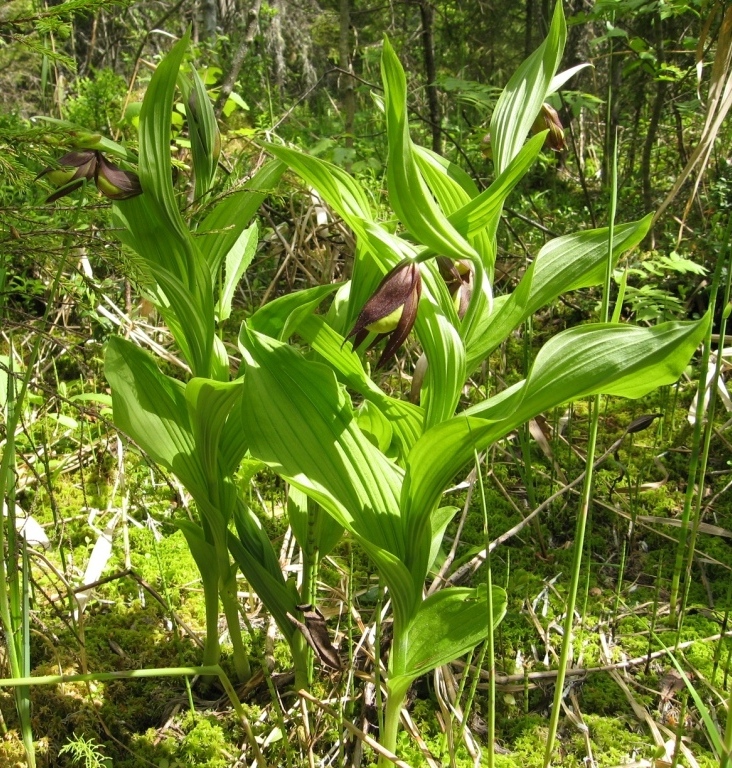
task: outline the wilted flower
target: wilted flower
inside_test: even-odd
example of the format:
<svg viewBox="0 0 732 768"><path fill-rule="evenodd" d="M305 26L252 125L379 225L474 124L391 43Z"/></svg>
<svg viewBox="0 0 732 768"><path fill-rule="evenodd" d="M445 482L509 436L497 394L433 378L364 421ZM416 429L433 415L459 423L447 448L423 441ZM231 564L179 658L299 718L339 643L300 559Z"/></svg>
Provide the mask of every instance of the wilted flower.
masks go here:
<svg viewBox="0 0 732 768"><path fill-rule="evenodd" d="M535 134L548 129L549 131L544 145L555 151L563 151L566 147L566 143L564 137L564 130L557 111L547 103L543 103L541 110L532 127L532 133Z"/></svg>
<svg viewBox="0 0 732 768"><path fill-rule="evenodd" d="M347 338L354 336L354 346L359 346L371 331L378 334L372 345L387 336L391 337L377 363L377 368L389 360L406 340L415 322L421 291L421 279L419 267L415 262L408 260L400 263L387 274L364 306Z"/></svg>
<svg viewBox="0 0 732 768"><path fill-rule="evenodd" d="M138 176L132 172L123 170L107 160L98 150L79 150L67 153L57 161L59 167L50 167L43 170L36 178L47 177L49 181L60 189L47 198L47 202L52 202L72 192L82 186L85 181L94 181L100 192L110 199L121 200L142 194Z"/></svg>

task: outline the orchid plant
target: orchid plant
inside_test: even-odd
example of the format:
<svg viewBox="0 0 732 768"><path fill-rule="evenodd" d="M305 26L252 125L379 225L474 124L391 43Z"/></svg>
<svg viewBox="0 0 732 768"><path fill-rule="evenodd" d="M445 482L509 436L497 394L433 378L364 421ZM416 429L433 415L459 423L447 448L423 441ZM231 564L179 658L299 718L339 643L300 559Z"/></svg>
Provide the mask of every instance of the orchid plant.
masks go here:
<svg viewBox="0 0 732 768"><path fill-rule="evenodd" d="M220 138L210 99L196 70L182 66L189 40L187 35L174 46L153 74L140 111L138 172L121 169L106 159L101 149L133 165L135 157L128 149L101 137L76 130L77 147L39 175L59 188L48 200L55 200L92 181L113 203L113 218L125 246L137 254L138 281L145 294L155 303L180 349L190 375L186 383L162 373L153 357L122 337L112 338L106 350L105 373L111 385L115 423L161 466L174 473L193 498L199 519L177 521L201 574L206 607L206 636L203 665L217 664L220 656L218 623L220 602L228 623L236 672L242 680L251 674L241 631L236 577L239 568L276 621L291 648L298 686L308 686L311 654L297 625L298 606L308 602L313 583L306 562L304 582L299 591L293 580L286 580L270 539L247 503L236 474L248 447L237 416L243 381L231 378L229 357L220 337L221 324L230 317L233 292L256 251L257 225L247 226L266 193L278 180L285 166L275 161L263 166L247 183L206 207L205 217L183 219L171 176L171 115L177 87L182 95L188 123L197 202L207 199L217 170ZM310 535L302 548L327 553L340 537L342 529L327 517L318 526L306 530Z"/></svg>
<svg viewBox="0 0 732 768"><path fill-rule="evenodd" d="M239 628L236 575L239 568L273 617L292 650L298 688L309 683L305 603L312 602L313 578L307 572L300 589L284 577L271 543L240 489L236 474L245 455L266 463L293 488L288 512L294 533L311 562L334 547L344 530L361 544L378 569L392 604L393 636L387 667L383 746L394 752L404 698L413 680L473 649L506 611L506 595L499 587L425 589L430 570L456 508L442 503L443 491L474 456L544 410L596 393L636 397L677 379L703 336L708 320L637 327L616 323L589 324L557 334L542 347L525 379L464 409L459 398L469 375L523 322L562 293L601 283L618 258L642 240L651 220L565 235L545 244L510 295L492 295L497 230L505 200L536 159L546 141L559 143L561 130L544 106L548 95L562 87L575 70L557 74L566 36L564 16L558 3L546 40L517 70L498 101L490 126L496 179L483 193L461 168L413 142L408 128L406 75L387 39L382 52L383 106L389 143L387 181L389 200L401 229L378 220L361 185L341 168L275 142L266 146L274 157L241 188L211 204L201 220L184 220L171 178L170 117L177 86L187 109L197 199L208 196L217 167L219 136L210 100L197 73L182 67L188 38L179 41L154 72L140 112L139 194L116 198L112 210L124 244L139 256L142 286L160 310L191 372L186 382L164 374L152 356L120 337L109 341L104 369L113 391L114 421L158 463L176 475L194 499L199 520L179 522L201 574L208 613L204 664L217 663L219 652L217 626L219 599L228 621L238 673L245 678L250 671ZM248 224L267 191L274 186L287 166L318 192L354 232L357 242L352 279L348 284L318 286L276 299L250 316L238 334L243 365L234 377L219 328L230 314L234 289L252 258L258 231ZM413 329L424 358L418 405L389 395L371 378L363 348L387 340L377 366L388 362ZM104 167L97 154L60 162L64 185L98 178ZM318 308L331 297L327 312Z"/></svg>
<svg viewBox="0 0 732 768"><path fill-rule="evenodd" d="M492 296L497 230L506 197L536 159L546 140L559 141L556 124L525 140L543 110L547 95L561 87L575 70L557 74L567 33L561 5L557 5L546 41L517 70L498 101L490 124L496 180L482 193L458 166L412 142L408 126L406 75L387 39L384 43L381 66L385 95L383 104L389 144L387 182L390 203L403 230L400 234L376 220L361 185L342 169L300 151L277 144L267 148L320 194L355 232L357 244L352 281L339 288L325 315L313 311L335 287L318 287L275 300L244 322L239 339L244 365L240 414L250 453L264 461L293 486L316 501L361 544L377 566L392 602L393 634L387 672L383 746L395 750L401 708L412 680L464 654L487 636L490 618L498 623L507 603L500 587L426 589L426 581L456 507L442 505L443 492L475 455L540 413L568 401L599 393L636 398L677 379L703 336L708 321L665 323L651 328L612 323L590 324L560 332L540 349L526 379L461 411L457 407L468 376L526 319L565 292L601 283L622 253L640 243L651 219L558 237L542 248L512 294ZM388 337L377 367L386 363L413 328L427 363L419 406L388 395L371 379L360 348ZM289 342L295 334L312 350L306 357Z"/></svg>

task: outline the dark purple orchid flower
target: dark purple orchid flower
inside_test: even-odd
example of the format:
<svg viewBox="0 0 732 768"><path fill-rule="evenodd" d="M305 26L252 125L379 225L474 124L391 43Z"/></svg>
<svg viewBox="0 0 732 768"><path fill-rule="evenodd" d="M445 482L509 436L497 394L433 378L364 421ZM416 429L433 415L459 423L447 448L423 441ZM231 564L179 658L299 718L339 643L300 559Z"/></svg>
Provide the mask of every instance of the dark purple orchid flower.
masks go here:
<svg viewBox="0 0 732 768"><path fill-rule="evenodd" d="M59 187L45 202L53 202L81 187L86 182L94 181L100 192L111 200L124 200L142 193L138 175L130 171L125 171L108 161L98 150L76 150L63 155L57 162L57 166L44 169L36 178L46 177L53 185Z"/></svg>
<svg viewBox="0 0 732 768"><path fill-rule="evenodd" d="M415 322L421 291L421 278L418 264L410 260L399 263L385 276L364 306L347 338L354 337L354 346L358 347L372 331L378 334L371 346L388 336L389 340L377 363L377 369L392 358L407 338Z"/></svg>

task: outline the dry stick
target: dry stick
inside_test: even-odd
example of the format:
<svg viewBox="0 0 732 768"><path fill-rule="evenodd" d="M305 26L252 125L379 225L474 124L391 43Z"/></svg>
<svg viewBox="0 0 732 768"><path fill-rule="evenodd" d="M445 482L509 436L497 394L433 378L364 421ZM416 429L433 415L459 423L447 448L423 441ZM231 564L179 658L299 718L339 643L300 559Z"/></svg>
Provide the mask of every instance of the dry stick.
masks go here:
<svg viewBox="0 0 732 768"><path fill-rule="evenodd" d="M455 559L461 536L471 503L475 485L476 476L475 469L472 469L467 478L468 488L464 505L452 546L443 564L427 592L427 596L432 595L445 580L447 572Z"/></svg>
<svg viewBox="0 0 732 768"><path fill-rule="evenodd" d="M586 474L586 469L572 481L556 492L530 513L525 518L491 542L488 549L491 553L500 545L518 533L532 520L539 514L546 509L557 499L583 481ZM485 560L487 555L486 549L484 549L462 566L448 578L445 585L454 585L459 583L476 571ZM595 461L593 468L595 469L605 461L611 454L615 453L628 433L627 431L617 440Z"/></svg>
<svg viewBox="0 0 732 768"><path fill-rule="evenodd" d="M610 672L642 665L646 663L649 658L653 659L667 656L667 650L660 650L655 652L616 663L591 667L567 669L566 676L571 677L583 676L595 673ZM513 683L522 683L526 680L551 680L557 677L558 670L544 670L534 672L505 675L496 675L496 685L509 685ZM726 637L732 637L732 629L723 633L719 633L705 638L686 641L679 644L678 649L690 647L696 643L711 643ZM480 669L480 678L489 679L489 672ZM466 667L463 661L452 662L459 667ZM476 670L471 666L471 672Z"/></svg>
<svg viewBox="0 0 732 768"><path fill-rule="evenodd" d="M409 764L398 758L395 754L383 747L377 742L349 721L344 719L331 707L323 703L305 690L299 690L298 695L316 705L316 706L339 722L350 732L365 743L381 756L382 756L400 768L412 768Z"/></svg>

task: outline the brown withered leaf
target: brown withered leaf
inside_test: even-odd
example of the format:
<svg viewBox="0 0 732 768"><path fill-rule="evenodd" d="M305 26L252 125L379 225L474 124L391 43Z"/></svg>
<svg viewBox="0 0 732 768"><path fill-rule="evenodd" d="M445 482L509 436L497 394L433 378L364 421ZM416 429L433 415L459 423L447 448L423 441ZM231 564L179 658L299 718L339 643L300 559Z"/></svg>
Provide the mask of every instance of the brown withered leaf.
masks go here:
<svg viewBox="0 0 732 768"><path fill-rule="evenodd" d="M325 618L318 608L309 604L296 606L303 614L304 622L300 621L288 612L287 617L302 633L306 641L324 665L337 670L341 670L343 665L337 649L331 642L326 625Z"/></svg>
<svg viewBox="0 0 732 768"><path fill-rule="evenodd" d="M662 417L663 413L656 413L652 414L645 414L633 420L626 429L626 434L634 434L649 428L656 419Z"/></svg>

